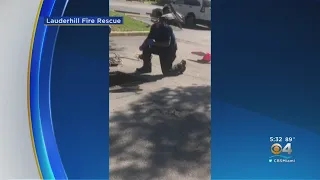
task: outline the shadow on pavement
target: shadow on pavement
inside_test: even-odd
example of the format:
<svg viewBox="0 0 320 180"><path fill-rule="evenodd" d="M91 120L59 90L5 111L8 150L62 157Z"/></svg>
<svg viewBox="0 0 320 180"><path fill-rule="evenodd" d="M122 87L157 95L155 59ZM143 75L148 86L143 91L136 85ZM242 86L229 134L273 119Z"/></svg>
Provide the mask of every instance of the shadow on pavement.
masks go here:
<svg viewBox="0 0 320 180"><path fill-rule="evenodd" d="M174 89L165 88L147 95L139 100L130 104L126 111L115 112L110 118L110 179L150 180L155 179L187 179L186 177L205 180L210 178L210 147L211 95L211 86L199 86L197 87L181 87Z"/></svg>
<svg viewBox="0 0 320 180"><path fill-rule="evenodd" d="M189 61L201 64L209 64L210 66L211 62L205 61L200 59L196 60L190 59L186 59Z"/></svg>
<svg viewBox="0 0 320 180"><path fill-rule="evenodd" d="M135 92L142 91L142 90L139 85L146 83L154 82L163 78L165 77L162 75L144 75L133 73L126 73L118 72L123 75L121 76L116 76L110 75L110 83L109 85L111 89L108 91L111 93L118 93L131 92ZM116 88L111 88L114 87Z"/></svg>

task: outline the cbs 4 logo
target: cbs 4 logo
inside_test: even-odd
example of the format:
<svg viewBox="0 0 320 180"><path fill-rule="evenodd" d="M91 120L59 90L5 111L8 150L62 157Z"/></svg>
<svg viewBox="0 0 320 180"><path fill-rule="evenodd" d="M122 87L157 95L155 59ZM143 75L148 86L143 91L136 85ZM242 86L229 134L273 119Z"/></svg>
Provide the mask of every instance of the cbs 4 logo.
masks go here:
<svg viewBox="0 0 320 180"><path fill-rule="evenodd" d="M286 153L291 154L292 152L292 148L291 143L287 143L283 148L282 145L278 143L274 143L276 144L272 144L271 149L272 154L277 155L281 154L282 153Z"/></svg>

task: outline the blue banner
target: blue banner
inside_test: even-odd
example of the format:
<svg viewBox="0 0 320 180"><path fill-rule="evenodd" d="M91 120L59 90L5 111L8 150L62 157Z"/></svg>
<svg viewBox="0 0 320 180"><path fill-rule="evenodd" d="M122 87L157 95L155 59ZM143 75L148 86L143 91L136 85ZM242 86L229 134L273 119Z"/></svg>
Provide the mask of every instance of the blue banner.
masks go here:
<svg viewBox="0 0 320 180"><path fill-rule="evenodd" d="M44 24L48 26L80 26L78 25L85 26L105 26L113 24L123 24L123 17L46 17L45 20Z"/></svg>

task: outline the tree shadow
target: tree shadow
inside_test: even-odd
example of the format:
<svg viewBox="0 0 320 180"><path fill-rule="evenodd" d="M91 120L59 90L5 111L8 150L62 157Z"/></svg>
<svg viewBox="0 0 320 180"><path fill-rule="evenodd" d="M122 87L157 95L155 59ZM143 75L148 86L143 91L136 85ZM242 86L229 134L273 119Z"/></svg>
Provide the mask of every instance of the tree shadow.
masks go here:
<svg viewBox="0 0 320 180"><path fill-rule="evenodd" d="M113 76L110 76L110 83L109 85L111 89L109 89L109 93L117 93L136 92L144 91L140 87L141 84L153 82L157 81L165 77L162 75L150 75L146 74L128 73L123 73L127 75L125 76L129 76L132 78L125 80L127 81L122 81L123 83L113 85L111 82L114 81L120 81L122 80L118 78L120 77L114 77L119 79L115 80L112 80L111 77Z"/></svg>
<svg viewBox="0 0 320 180"><path fill-rule="evenodd" d="M211 86L194 86L192 87L181 87L174 89L165 88L147 95L129 105L127 110L116 112L110 116L110 180L117 180L128 179L135 180L174 179L210 179L210 160L211 158L210 149L211 97Z"/></svg>

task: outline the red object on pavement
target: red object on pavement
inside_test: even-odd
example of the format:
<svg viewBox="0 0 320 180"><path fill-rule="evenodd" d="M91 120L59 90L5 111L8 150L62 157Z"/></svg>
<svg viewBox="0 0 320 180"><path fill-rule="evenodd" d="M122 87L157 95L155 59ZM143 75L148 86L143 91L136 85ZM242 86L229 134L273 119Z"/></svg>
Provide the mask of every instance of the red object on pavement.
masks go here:
<svg viewBox="0 0 320 180"><path fill-rule="evenodd" d="M211 54L210 53L206 53L203 57L203 59L201 60L208 62L212 61L211 60Z"/></svg>

